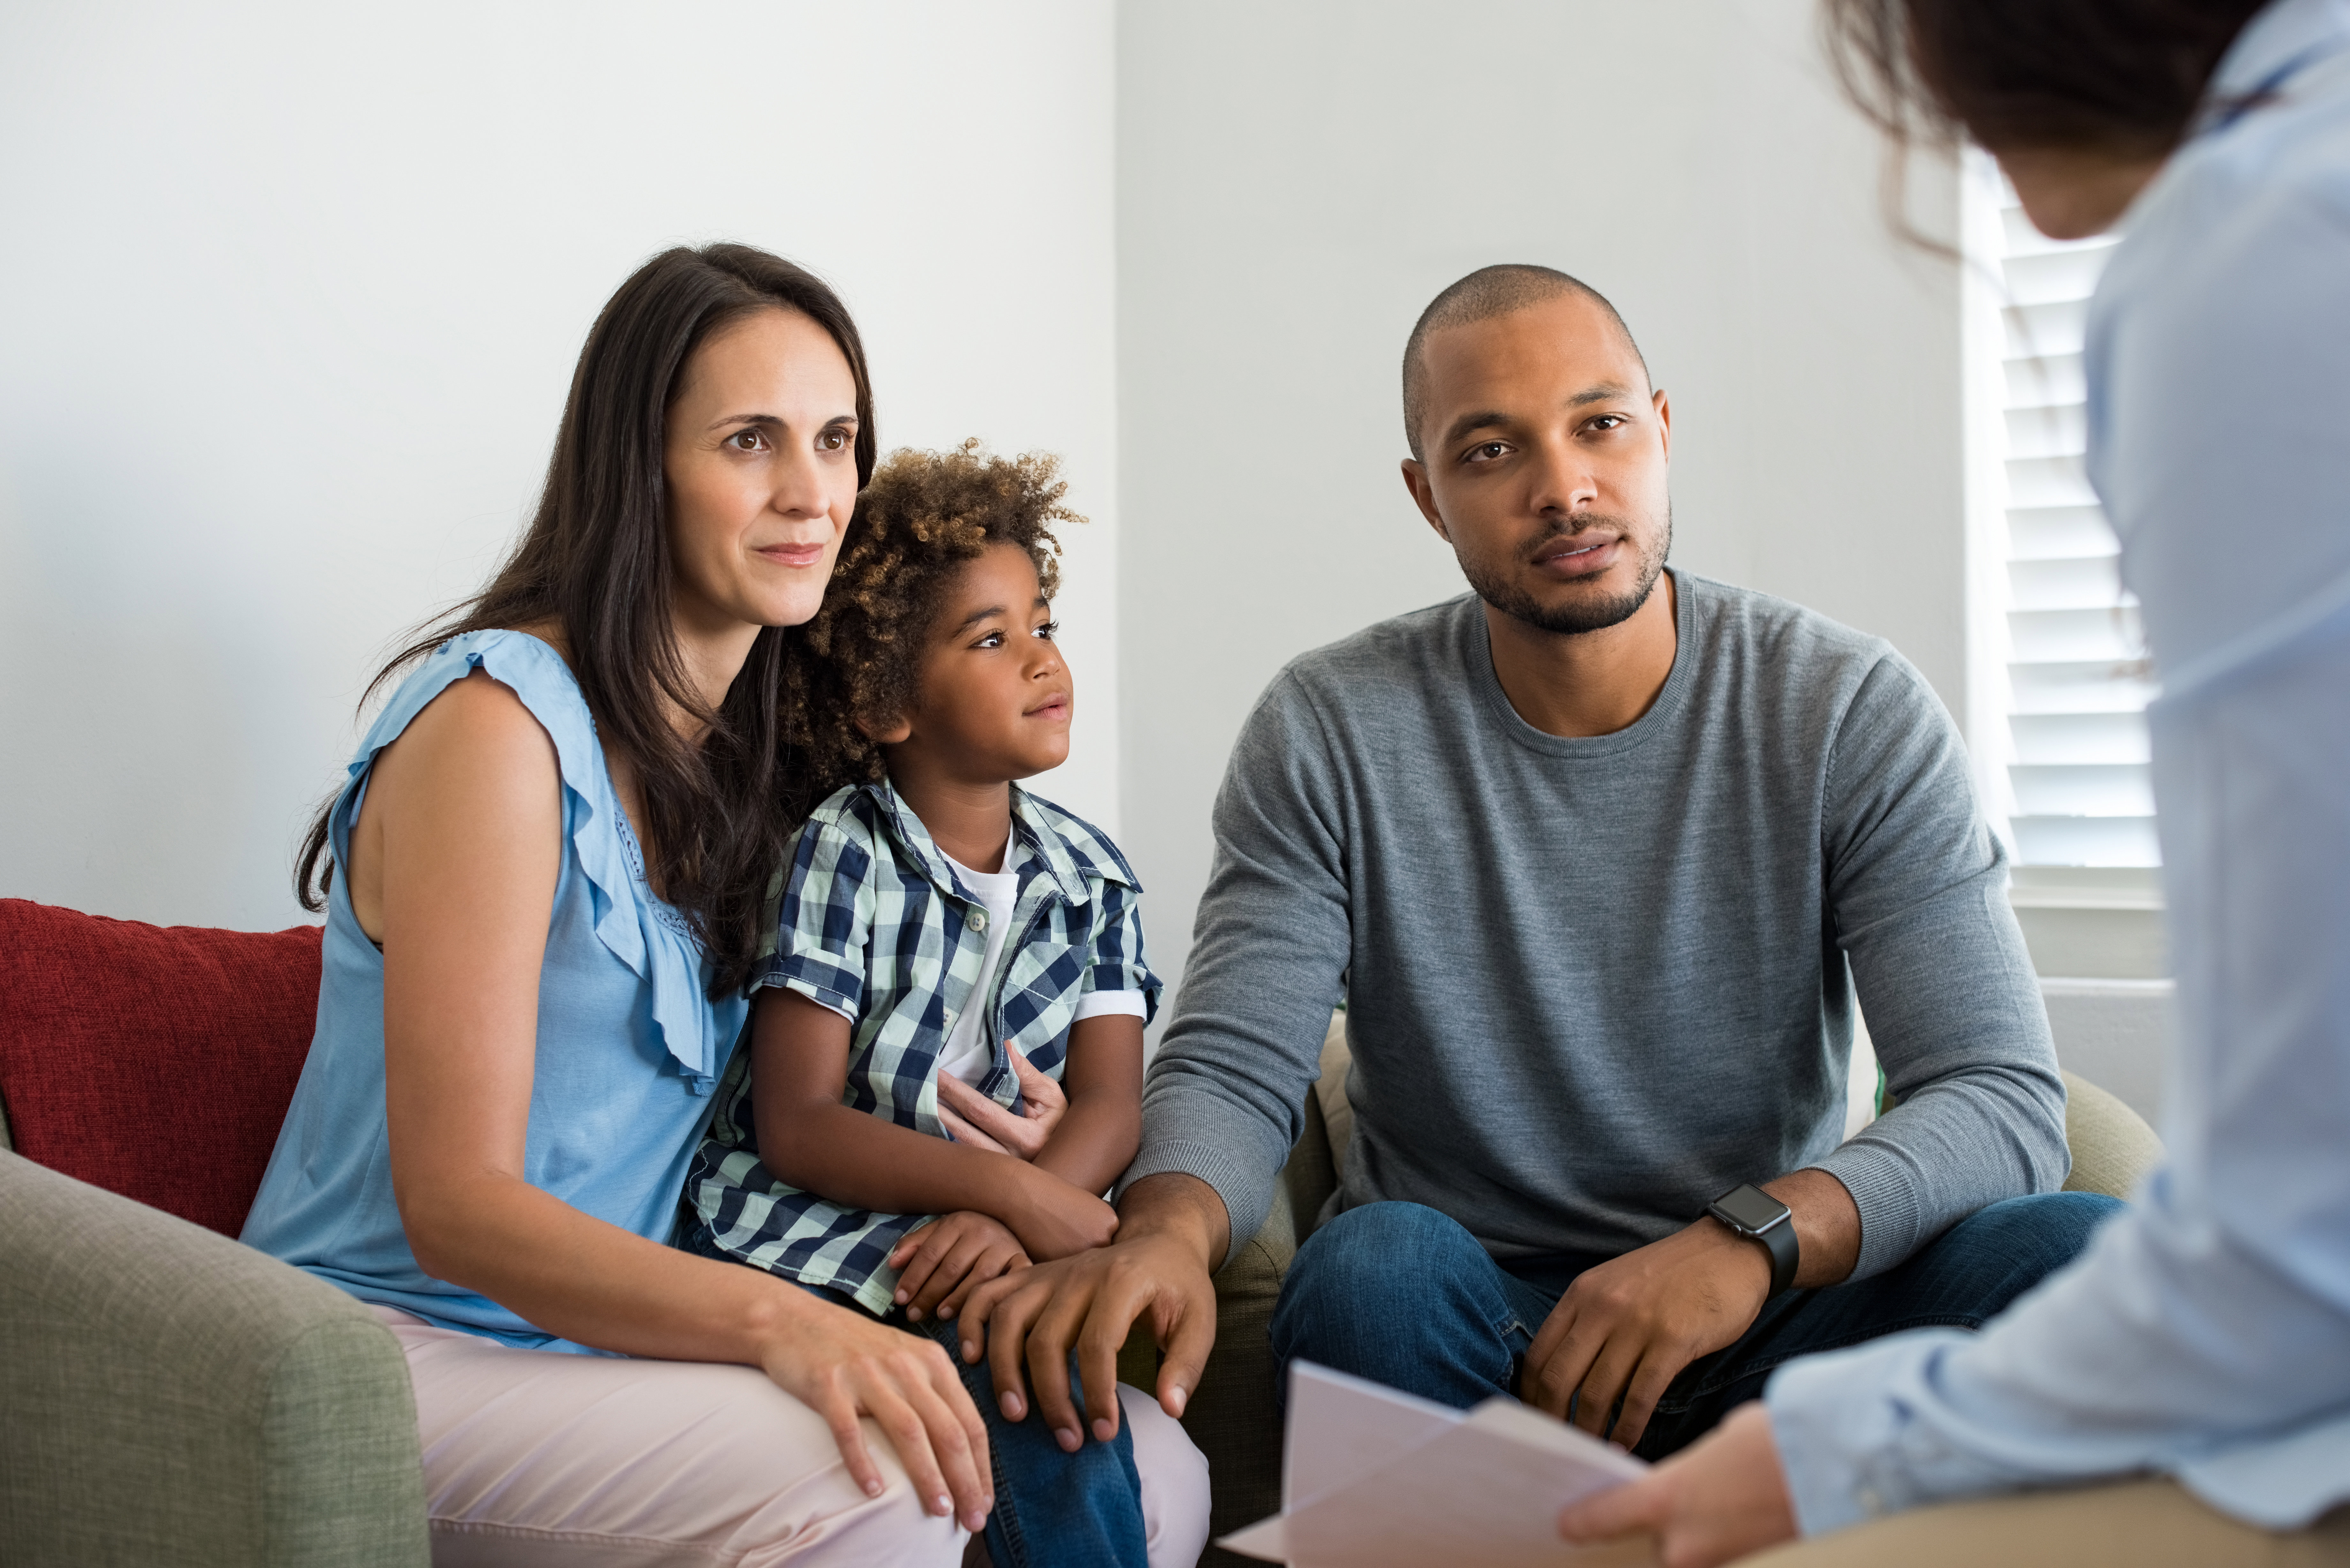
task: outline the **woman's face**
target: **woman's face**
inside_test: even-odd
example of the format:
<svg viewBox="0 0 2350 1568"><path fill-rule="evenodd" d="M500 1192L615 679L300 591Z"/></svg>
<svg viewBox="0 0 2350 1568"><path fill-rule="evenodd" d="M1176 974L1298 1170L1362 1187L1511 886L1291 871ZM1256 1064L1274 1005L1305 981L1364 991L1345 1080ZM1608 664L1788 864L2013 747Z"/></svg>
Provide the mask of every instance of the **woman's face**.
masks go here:
<svg viewBox="0 0 2350 1568"><path fill-rule="evenodd" d="M856 385L846 357L825 329L804 314L777 307L740 318L705 339L690 359L666 421L664 467L668 488L675 625L682 638L706 639L807 621L820 605L858 493Z"/></svg>

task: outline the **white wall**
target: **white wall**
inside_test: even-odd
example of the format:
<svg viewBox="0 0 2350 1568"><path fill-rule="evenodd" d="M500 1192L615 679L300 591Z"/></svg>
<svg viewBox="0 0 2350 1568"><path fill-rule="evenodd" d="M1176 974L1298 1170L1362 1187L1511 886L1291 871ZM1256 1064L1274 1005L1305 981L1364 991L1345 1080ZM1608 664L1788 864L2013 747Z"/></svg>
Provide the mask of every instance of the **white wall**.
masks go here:
<svg viewBox="0 0 2350 1568"><path fill-rule="evenodd" d="M1113 16L1106 3L630 5L610 0L352 7L256 0L194 7L118 0L18 0L0 18L0 893L159 921L264 927L291 922L290 848L353 744L352 704L390 638L482 583L533 502L577 348L600 302L640 258L670 244L733 237L777 250L827 275L856 310L872 355L883 444L948 444L967 435L1066 454L1074 504L1096 519L1073 547L1063 615L1083 700L1074 760L1043 787L1115 830L1118 823L1112 161Z"/></svg>
<svg viewBox="0 0 2350 1568"><path fill-rule="evenodd" d="M2163 1125L2179 1028L2174 981L2166 979L2049 978L2042 985L2061 1065L2111 1091L2158 1129Z"/></svg>
<svg viewBox="0 0 2350 1568"><path fill-rule="evenodd" d="M1126 846L1148 886L1154 961L1177 972L1211 854L1207 811L1233 732L1263 683L1289 656L1461 588L1448 550L1419 519L1399 483L1399 357L1410 323L1438 289L1482 264L1523 259L1564 267L1613 297L1674 401L1677 564L1785 596L1894 640L1964 713L1959 304L1955 270L1898 244L1880 221L1876 138L1837 99L1814 39L1811 0L1614 5L1593 0L1495 0L1469 11L1395 0L1267 5L1245 0L1136 0L1119 10L1118 199ZM1956 192L1946 171L1927 171L1918 209L1953 225Z"/></svg>
<svg viewBox="0 0 2350 1568"><path fill-rule="evenodd" d="M1875 143L1834 99L1812 40L1809 0L1612 7L1578 0L1488 5L1471 27L1404 0L1263 5L1209 0L756 8L414 5L392 13L253 2L206 8L54 0L0 10L0 892L155 920L266 926L295 919L286 867L299 826L348 755L354 699L391 637L478 585L529 507L579 337L608 289L644 254L673 241L739 236L811 264L844 290L873 347L885 445L985 438L1064 452L1088 528L1076 539L1063 611L1084 696L1076 758L1043 788L1118 833L1150 885L1154 948L1174 973L1207 863L1207 804L1244 707L1289 655L1459 588L1456 572L1397 483L1396 355L1425 298L1469 267L1509 256L1567 266L1617 299L1676 402L1678 560L1888 634L1962 705L1956 289L1948 271L1888 240L1874 206Z"/></svg>

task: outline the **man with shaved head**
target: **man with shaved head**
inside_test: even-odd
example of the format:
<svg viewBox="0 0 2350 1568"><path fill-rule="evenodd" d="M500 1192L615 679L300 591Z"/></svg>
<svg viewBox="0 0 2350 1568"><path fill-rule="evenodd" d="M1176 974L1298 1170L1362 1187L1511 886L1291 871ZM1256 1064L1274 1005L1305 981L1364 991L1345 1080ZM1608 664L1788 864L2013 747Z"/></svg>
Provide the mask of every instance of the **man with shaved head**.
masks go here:
<svg viewBox="0 0 2350 1568"><path fill-rule="evenodd" d="M1159 1393L1179 1414L1213 1337L1212 1271L1265 1220L1335 1004L1345 1002L1355 1127L1337 1196L1290 1271L1271 1330L1277 1359L1306 1358L1459 1407L1505 1392L1652 1458L1691 1442L1788 1358L1922 1324L1977 1325L2078 1251L2112 1200L2057 1191L2068 1170L2063 1091L2039 992L1953 724L1920 676L1888 645L1781 600L1669 569L1670 410L1618 313L1585 283L1546 267L1509 265L1470 274L1428 306L1405 348L1406 486L1474 590L1301 657L1276 677L1243 728L1214 812L1218 851L1174 1017L1148 1077L1143 1147L1124 1184L1116 1244L991 1282L964 1312L973 1355L984 1323L999 1389L1020 1401L1024 1352L1039 1412L1074 1446L1081 1428L1062 1367L1078 1348L1094 1433L1116 1430L1109 1356L1144 1314L1169 1345ZM1891 1107L1849 1141L1843 1136L1856 991L1887 1075Z"/></svg>
<svg viewBox="0 0 2350 1568"><path fill-rule="evenodd" d="M1611 369L1618 379L1602 379L1577 390L1570 408L1649 393L1648 369L1629 332L1610 302L1576 278L1546 267L1517 265L1482 268L1448 287L1424 310L1406 343L1402 376L1406 438L1413 457L1405 466L1405 482L1435 530L1455 546L1462 570L1480 599L1509 619L1546 632L1566 636L1602 631L1630 618L1648 602L1670 545L1669 506L1663 500L1661 462L1655 473L1661 524L1638 540L1629 575L1577 574L1588 587L1607 584L1611 591L1564 600L1535 596L1503 564L1465 546L1433 508L1425 485L1431 397L1429 340L1439 337L1443 353L1457 349L1458 329L1545 307L1576 323L1578 331L1611 334L1620 350ZM1439 442L1454 441L1484 427L1493 410L1443 406ZM1655 393L1659 460L1668 422L1662 393ZM1574 556L1578 564L1598 565L1596 556ZM1637 383L1623 372L1637 366Z"/></svg>

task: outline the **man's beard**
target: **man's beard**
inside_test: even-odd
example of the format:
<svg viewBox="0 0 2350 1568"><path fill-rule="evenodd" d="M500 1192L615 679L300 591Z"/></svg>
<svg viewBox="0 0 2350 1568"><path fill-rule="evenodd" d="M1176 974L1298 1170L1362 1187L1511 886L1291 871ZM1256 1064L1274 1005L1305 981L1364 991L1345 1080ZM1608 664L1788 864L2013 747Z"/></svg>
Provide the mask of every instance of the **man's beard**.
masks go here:
<svg viewBox="0 0 2350 1568"><path fill-rule="evenodd" d="M1607 628L1627 620L1646 604L1663 568L1671 542L1671 518L1668 509L1662 529L1652 548L1638 545L1638 577L1632 588L1613 597L1553 607L1539 603L1511 574L1492 571L1484 562L1460 556L1460 564L1473 590L1485 604L1529 626L1557 635L1578 635ZM1617 518L1587 517L1583 524L1614 524L1627 545L1638 536ZM1561 528L1545 536L1544 543L1570 533Z"/></svg>

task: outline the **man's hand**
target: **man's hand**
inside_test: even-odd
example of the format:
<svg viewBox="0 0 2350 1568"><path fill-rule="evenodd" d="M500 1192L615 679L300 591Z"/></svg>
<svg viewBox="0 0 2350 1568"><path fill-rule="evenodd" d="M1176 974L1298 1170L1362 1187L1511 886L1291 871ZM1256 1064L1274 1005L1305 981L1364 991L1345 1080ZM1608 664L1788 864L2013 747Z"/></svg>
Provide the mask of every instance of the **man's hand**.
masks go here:
<svg viewBox="0 0 2350 1568"><path fill-rule="evenodd" d="M1117 1244L1006 1275L973 1290L961 1312L962 1355L969 1364L988 1357L1001 1409L1008 1420L1024 1420L1030 1407L1023 1384L1034 1384L1035 1407L1066 1451L1080 1449L1087 1428L1100 1441L1114 1439L1118 1428L1116 1359L1134 1324L1147 1315L1163 1355L1156 1393L1163 1410L1180 1418L1214 1344L1216 1306L1211 1271L1226 1248L1225 1218L1221 1200L1208 1185L1186 1175L1149 1177L1127 1194L1123 1222L1130 1234ZM1071 1397L1067 1363L1074 1351L1079 1363L1088 1418L1082 1423Z"/></svg>
<svg viewBox="0 0 2350 1568"><path fill-rule="evenodd" d="M1630 1449L1639 1441L1659 1400L1673 1378L1694 1360L1734 1343L1752 1324L1768 1297L1772 1269L1763 1247L1704 1217L1684 1231L1588 1271L1577 1278L1536 1335L1526 1358L1519 1393L1525 1401L1565 1419L1572 1403L1575 1425ZM1762 1189L1789 1206L1801 1251L1795 1286L1813 1290L1842 1282L1859 1256L1859 1212L1840 1179L1824 1170L1806 1168L1767 1184ZM1623 1405L1610 1429L1610 1415L1619 1398Z"/></svg>
<svg viewBox="0 0 2350 1568"><path fill-rule="evenodd" d="M1704 1439L1666 1460L1643 1478L1568 1507L1559 1517L1560 1534L1580 1545L1639 1532L1653 1537L1664 1568L1711 1568L1795 1537L1797 1526L1767 1412L1759 1401L1738 1407Z"/></svg>
<svg viewBox="0 0 2350 1568"><path fill-rule="evenodd" d="M987 1281L1030 1265L1030 1260L1008 1228L986 1215L971 1210L944 1215L907 1234L891 1252L888 1265L901 1272L894 1299L916 1323L933 1312L941 1319L951 1319L970 1292Z"/></svg>
<svg viewBox="0 0 2350 1568"><path fill-rule="evenodd" d="M1772 1269L1761 1248L1709 1220L1578 1275L1538 1333L1525 1358L1520 1393L1527 1403L1566 1420L1593 1434L1629 1449L1638 1443L1659 1400L1675 1376L1695 1359L1734 1343L1753 1322L1768 1296Z"/></svg>
<svg viewBox="0 0 2350 1568"><path fill-rule="evenodd" d="M940 1118L956 1142L1031 1161L1042 1150L1067 1106L1061 1084L1033 1066L1016 1046L1006 1041L1006 1050L1021 1086L1022 1108L1015 1114L951 1075L941 1075L938 1085Z"/></svg>

